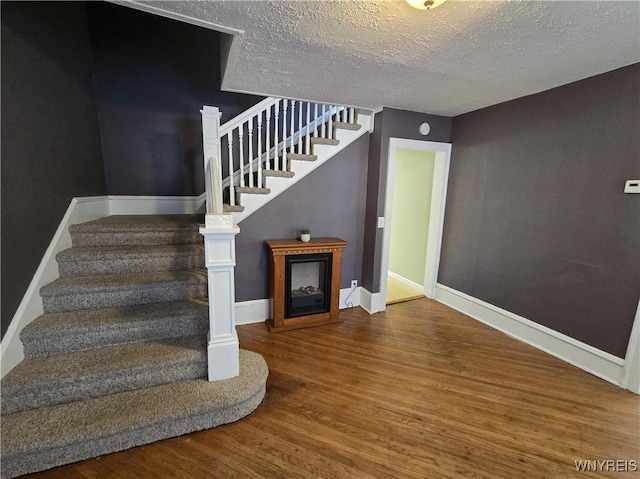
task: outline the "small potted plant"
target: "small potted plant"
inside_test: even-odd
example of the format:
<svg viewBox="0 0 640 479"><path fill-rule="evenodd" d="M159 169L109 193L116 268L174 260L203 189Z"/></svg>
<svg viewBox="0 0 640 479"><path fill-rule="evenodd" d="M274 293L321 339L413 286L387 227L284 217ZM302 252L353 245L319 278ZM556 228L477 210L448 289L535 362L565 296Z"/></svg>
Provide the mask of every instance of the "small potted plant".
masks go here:
<svg viewBox="0 0 640 479"><path fill-rule="evenodd" d="M300 239L302 242L309 242L311 238L309 228L306 227L301 230L301 234Z"/></svg>

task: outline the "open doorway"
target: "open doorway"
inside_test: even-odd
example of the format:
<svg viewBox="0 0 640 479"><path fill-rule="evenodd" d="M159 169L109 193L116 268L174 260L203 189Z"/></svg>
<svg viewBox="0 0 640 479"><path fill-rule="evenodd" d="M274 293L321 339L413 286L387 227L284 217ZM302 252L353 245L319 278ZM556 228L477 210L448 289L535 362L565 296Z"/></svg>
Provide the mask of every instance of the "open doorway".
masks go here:
<svg viewBox="0 0 640 479"><path fill-rule="evenodd" d="M425 296L434 298L440 254L451 144L391 138L389 146L385 217L380 285L381 296L387 304Z"/></svg>

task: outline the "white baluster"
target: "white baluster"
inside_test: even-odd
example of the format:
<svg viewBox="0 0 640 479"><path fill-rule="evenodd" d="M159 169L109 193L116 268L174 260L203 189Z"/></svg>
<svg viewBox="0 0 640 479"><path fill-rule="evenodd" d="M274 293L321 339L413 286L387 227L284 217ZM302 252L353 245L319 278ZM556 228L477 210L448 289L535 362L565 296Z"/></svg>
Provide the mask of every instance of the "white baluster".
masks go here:
<svg viewBox="0 0 640 479"><path fill-rule="evenodd" d="M258 161L257 182L257 187L263 187L262 180L262 112L257 116L258 140L258 152L257 157Z"/></svg>
<svg viewBox="0 0 640 479"><path fill-rule="evenodd" d="M311 105L308 101L307 104L306 126L306 139L305 150L306 154L310 154L310 139L311 135L310 122L310 115Z"/></svg>
<svg viewBox="0 0 640 479"><path fill-rule="evenodd" d="M249 186L254 188L253 166L253 162L254 158L253 153L253 130L254 116L248 120L247 124L248 128L248 152L249 174Z"/></svg>
<svg viewBox="0 0 640 479"><path fill-rule="evenodd" d="M275 132L274 139L274 148L273 169L278 170L279 155L278 151L279 141L278 142L279 137L278 133L279 127L279 115L281 107L281 101L279 100L275 107L275 117L274 134Z"/></svg>
<svg viewBox="0 0 640 479"><path fill-rule="evenodd" d="M239 136L239 150L240 162L239 166L240 178L240 186L243 187L245 186L244 175L244 149L243 140L244 136L243 131L243 124L241 123L238 128Z"/></svg>
<svg viewBox="0 0 640 479"><path fill-rule="evenodd" d="M349 122L351 123L355 123L355 109L353 108L349 108Z"/></svg>
<svg viewBox="0 0 640 479"><path fill-rule="evenodd" d="M298 102L298 153L302 153L302 112L303 102Z"/></svg>
<svg viewBox="0 0 640 479"><path fill-rule="evenodd" d="M326 124L325 120L326 110L326 106L324 103L322 106L322 113L321 132L321 136L322 138L326 138Z"/></svg>
<svg viewBox="0 0 640 479"><path fill-rule="evenodd" d="M328 125L327 138L331 139L332 137L332 133L333 123L332 119L333 117L332 112L333 114L333 106L331 105L329 105L329 112L330 112Z"/></svg>
<svg viewBox="0 0 640 479"><path fill-rule="evenodd" d="M289 134L290 136L290 153L294 153L294 144L295 112L295 100L291 100L291 106L290 119L291 117L290 130ZM288 164L287 166L287 171L288 169Z"/></svg>
<svg viewBox="0 0 640 479"><path fill-rule="evenodd" d="M314 129L313 136L316 137L318 136L318 105L316 102L314 105Z"/></svg>
<svg viewBox="0 0 640 479"><path fill-rule="evenodd" d="M233 140L232 133L233 135L233 130L228 133L227 137L228 149L228 173L230 176L229 190L230 200L229 204L232 206L235 206L234 179L233 150L232 148Z"/></svg>
<svg viewBox="0 0 640 479"><path fill-rule="evenodd" d="M343 122L346 123L348 122L347 112L347 108L345 107L343 107Z"/></svg>
<svg viewBox="0 0 640 479"><path fill-rule="evenodd" d="M267 142L267 169L271 170L276 168L271 166L271 157L270 159L271 153L271 108L270 106L267 112L267 134L266 138ZM278 126L278 106L277 102L275 106L276 118L276 124L275 128L276 132L276 138L278 138L278 132L277 134ZM275 157L273 161L275 164Z"/></svg>
<svg viewBox="0 0 640 479"><path fill-rule="evenodd" d="M280 169L284 171L287 167L286 147L287 137L287 118L288 100L285 99L283 102L283 126L282 135L283 145Z"/></svg>

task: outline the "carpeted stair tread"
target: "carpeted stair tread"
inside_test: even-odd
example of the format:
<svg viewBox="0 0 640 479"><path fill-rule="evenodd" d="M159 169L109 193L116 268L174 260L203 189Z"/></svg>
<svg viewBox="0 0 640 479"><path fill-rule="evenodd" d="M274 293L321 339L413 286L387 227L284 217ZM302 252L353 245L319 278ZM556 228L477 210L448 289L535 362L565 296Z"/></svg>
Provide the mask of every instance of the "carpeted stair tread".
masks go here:
<svg viewBox="0 0 640 479"><path fill-rule="evenodd" d="M244 206L236 204L236 205L223 204L223 211L226 212L240 212L244 211Z"/></svg>
<svg viewBox="0 0 640 479"><path fill-rule="evenodd" d="M106 274L147 272L190 269L204 266L204 246L200 244L170 244L168 245L141 245L72 247L61 252L56 256L61 276Z"/></svg>
<svg viewBox="0 0 640 479"><path fill-rule="evenodd" d="M2 379L2 415L18 411L74 401L177 381L205 377L207 364L206 341L205 334L153 342L135 343L25 359Z"/></svg>
<svg viewBox="0 0 640 479"><path fill-rule="evenodd" d="M40 291L43 302L43 309L45 313L51 313L84 309L94 309L131 306L139 304L158 303L182 300L207 296L207 279L205 270L190 270L188 271L168 271L145 273L62 277L43 287Z"/></svg>
<svg viewBox="0 0 640 479"><path fill-rule="evenodd" d="M318 157L317 155L313 154L290 153L289 153L287 154L287 158L288 160L309 161L316 161Z"/></svg>
<svg viewBox="0 0 640 479"><path fill-rule="evenodd" d="M243 187L237 186L234 190L236 194L242 194L240 193L249 194L258 194L265 195L270 194L270 189L268 188L256 187L251 187L247 186Z"/></svg>
<svg viewBox="0 0 640 479"><path fill-rule="evenodd" d="M328 145L335 146L339 145L340 141L336 139L325 138L319 137L311 137L310 141L312 145Z"/></svg>
<svg viewBox="0 0 640 479"><path fill-rule="evenodd" d="M117 232L124 230L131 231L172 231L178 229L193 229L197 230L199 225L203 223L204 219L202 215L112 215L95 220L70 226L70 232L100 232L104 233Z"/></svg>
<svg viewBox="0 0 640 479"><path fill-rule="evenodd" d="M26 357L40 356L120 344L159 340L182 336L190 336L203 333L208 329L208 308L206 304L199 304L192 301L178 301L165 303L156 303L115 308L92 309L44 314L37 318L23 329L20 335Z"/></svg>
<svg viewBox="0 0 640 479"><path fill-rule="evenodd" d="M334 122L333 126L337 129L343 129L347 130L356 131L360 130L361 126L361 125L355 123L339 122Z"/></svg>
<svg viewBox="0 0 640 479"><path fill-rule="evenodd" d="M275 170L263 170L263 175L266 177L275 177L292 178L295 176L295 172L291 171Z"/></svg>
<svg viewBox="0 0 640 479"><path fill-rule="evenodd" d="M236 421L249 414L259 406L264 396L268 370L263 358L258 354L240 350L240 376L222 381L190 380L132 391L3 416L1 441L2 457L2 478L6 479L94 457Z"/></svg>
<svg viewBox="0 0 640 479"><path fill-rule="evenodd" d="M374 112L373 110L359 108L355 108L355 112L358 116L359 115L371 116Z"/></svg>
<svg viewBox="0 0 640 479"><path fill-rule="evenodd" d="M191 244L203 242L199 232L199 226L205 221L202 215L113 215L84 223L73 225L69 228L73 246L94 246L168 244Z"/></svg>
<svg viewBox="0 0 640 479"><path fill-rule="evenodd" d="M185 244L181 245L170 244L166 245L134 245L112 246L82 247L75 247L64 250L56 255L57 262L66 261L83 261L95 259L110 259L114 257L126 256L130 258L152 256L179 255L191 255L196 254L204 250L204 246L199 244Z"/></svg>
<svg viewBox="0 0 640 479"><path fill-rule="evenodd" d="M147 287L159 283L192 281L196 278L202 277L198 274L190 271L176 271L164 272L160 272L108 275L101 275L77 277L70 277L60 278L42 287L40 291L42 296L49 296L73 294L80 292L107 292L128 289L132 287Z"/></svg>

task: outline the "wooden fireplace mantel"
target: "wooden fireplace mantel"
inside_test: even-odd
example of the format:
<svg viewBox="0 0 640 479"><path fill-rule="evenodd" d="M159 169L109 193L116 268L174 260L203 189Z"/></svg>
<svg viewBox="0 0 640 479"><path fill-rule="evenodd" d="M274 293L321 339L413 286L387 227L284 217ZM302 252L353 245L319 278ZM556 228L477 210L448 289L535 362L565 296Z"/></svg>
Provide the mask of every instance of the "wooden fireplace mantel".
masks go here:
<svg viewBox="0 0 640 479"><path fill-rule="evenodd" d="M270 254L270 264L271 268L270 281L271 311L271 318L265 321L271 332L276 332L325 324L339 322L339 302L341 274L342 253L348 242L337 238L317 238L305 243L297 239L274 240L266 241ZM289 255L312 255L322 253L332 253L330 289L330 307L328 312L290 318L286 318L285 307L286 296L285 285L285 258Z"/></svg>

